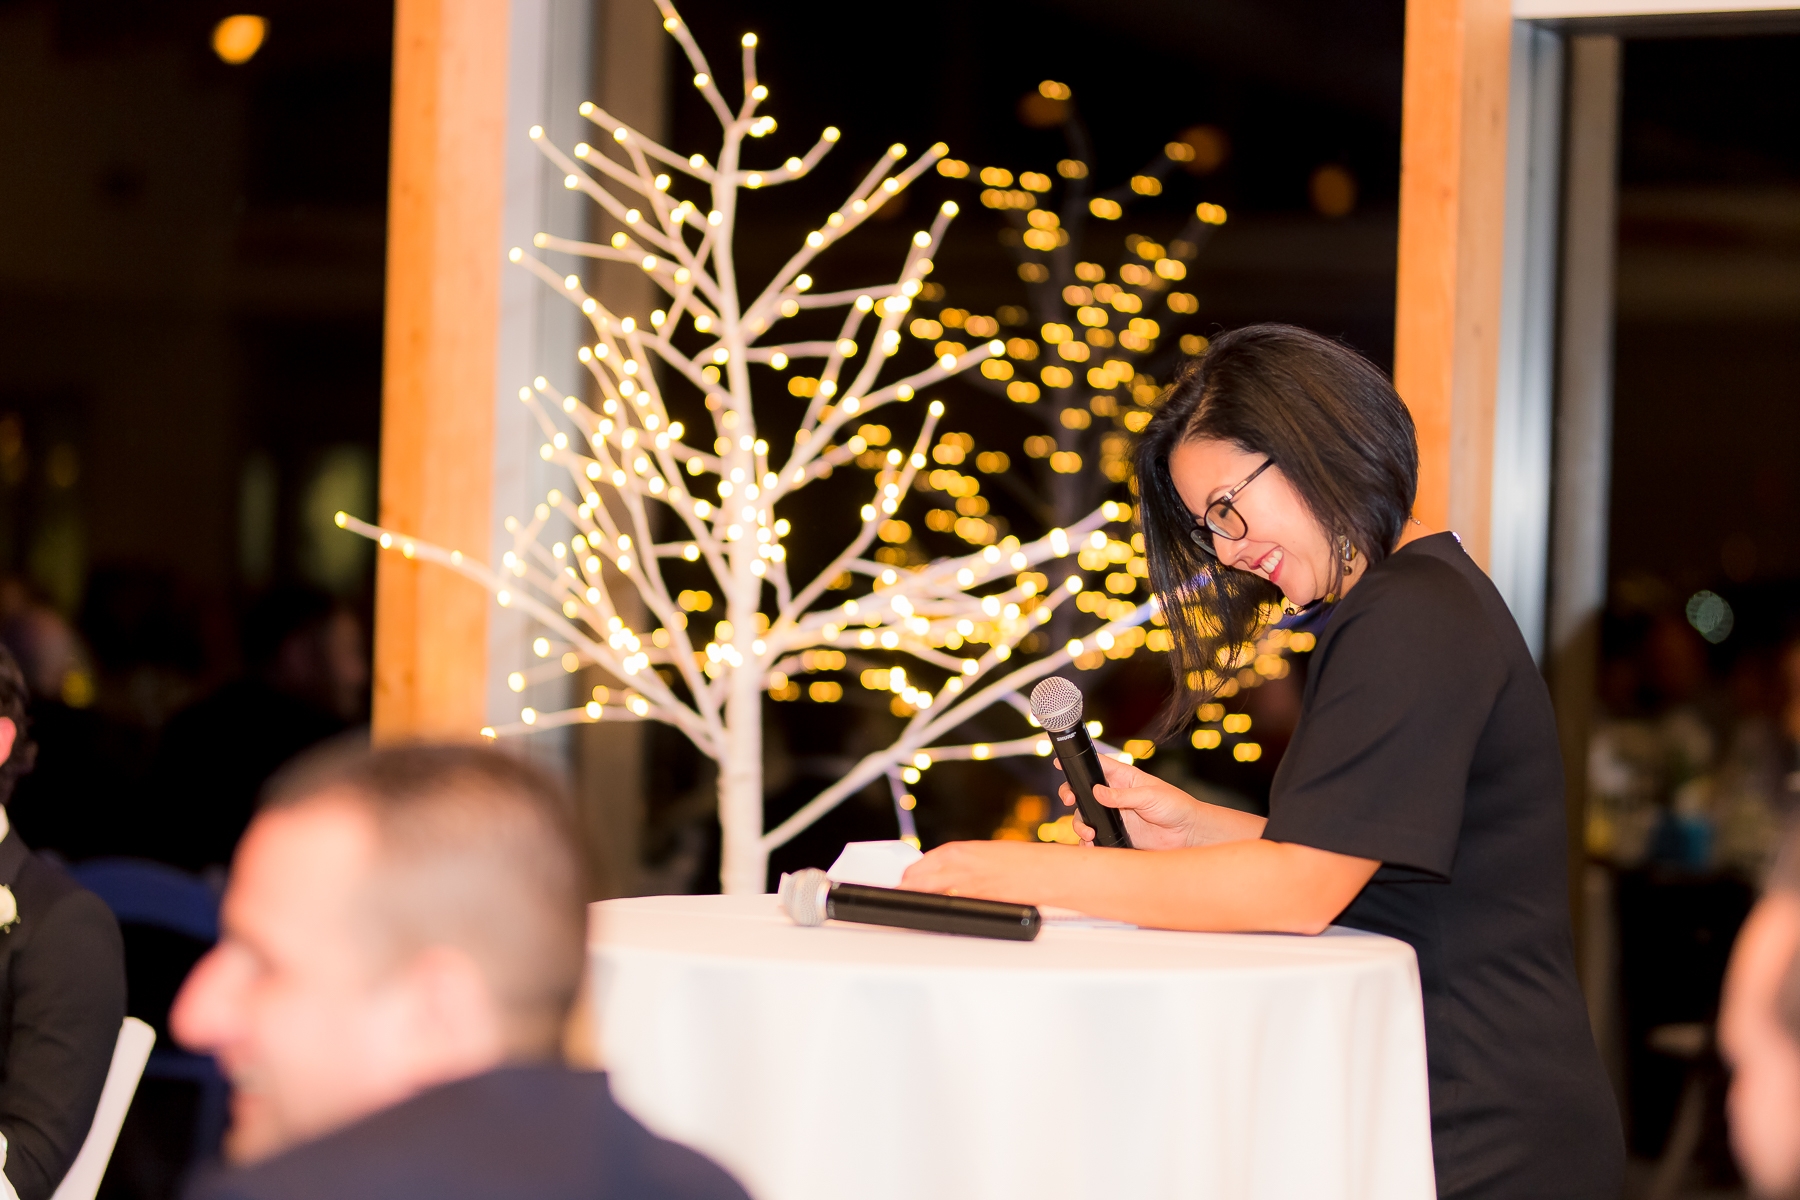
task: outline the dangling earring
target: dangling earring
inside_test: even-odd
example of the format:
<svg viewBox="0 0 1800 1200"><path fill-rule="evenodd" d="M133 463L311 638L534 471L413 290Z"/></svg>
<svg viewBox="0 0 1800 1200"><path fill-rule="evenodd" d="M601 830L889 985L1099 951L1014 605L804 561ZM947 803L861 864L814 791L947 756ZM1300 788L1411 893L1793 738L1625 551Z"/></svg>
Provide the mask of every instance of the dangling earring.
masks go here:
<svg viewBox="0 0 1800 1200"><path fill-rule="evenodd" d="M1339 535L1337 541L1344 574L1348 574L1351 570L1357 554L1356 548L1347 536ZM1326 604L1336 603L1337 594L1333 592L1327 594L1323 599Z"/></svg>

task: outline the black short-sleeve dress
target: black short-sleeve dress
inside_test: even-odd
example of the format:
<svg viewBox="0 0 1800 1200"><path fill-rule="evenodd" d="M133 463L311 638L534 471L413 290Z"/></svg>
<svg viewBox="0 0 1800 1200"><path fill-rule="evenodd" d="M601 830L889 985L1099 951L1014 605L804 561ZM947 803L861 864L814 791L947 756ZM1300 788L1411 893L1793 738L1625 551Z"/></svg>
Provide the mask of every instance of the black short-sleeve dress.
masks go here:
<svg viewBox="0 0 1800 1200"><path fill-rule="evenodd" d="M1383 864L1337 923L1402 939L1416 950L1422 982L1438 1192L1444 1199L1615 1200L1621 1188L1624 1155L1617 1107L1593 1041L1575 969L1567 892L1567 841L1561 761L1548 691L1500 594L1450 533L1415 540L1372 568L1327 617L1312 660L1298 728L1274 780L1265 838L1378 860Z"/></svg>

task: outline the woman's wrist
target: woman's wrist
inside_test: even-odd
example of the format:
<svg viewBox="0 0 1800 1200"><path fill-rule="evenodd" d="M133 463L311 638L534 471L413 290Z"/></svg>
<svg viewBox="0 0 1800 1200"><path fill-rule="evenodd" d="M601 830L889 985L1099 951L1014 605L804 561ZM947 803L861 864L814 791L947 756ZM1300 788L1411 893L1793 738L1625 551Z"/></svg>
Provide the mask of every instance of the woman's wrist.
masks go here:
<svg viewBox="0 0 1800 1200"><path fill-rule="evenodd" d="M1237 809L1204 801L1196 801L1201 808L1189 826L1189 846L1199 847L1260 838L1266 825L1267 818Z"/></svg>

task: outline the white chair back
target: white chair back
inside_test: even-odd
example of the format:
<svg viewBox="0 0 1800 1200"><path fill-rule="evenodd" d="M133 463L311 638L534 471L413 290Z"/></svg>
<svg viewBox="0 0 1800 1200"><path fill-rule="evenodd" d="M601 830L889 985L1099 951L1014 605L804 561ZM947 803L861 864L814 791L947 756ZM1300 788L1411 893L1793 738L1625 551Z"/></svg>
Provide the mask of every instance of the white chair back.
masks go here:
<svg viewBox="0 0 1800 1200"><path fill-rule="evenodd" d="M122 1025L99 1103L88 1133L74 1162L53 1195L52 1200L93 1200L97 1193L121 1128L155 1041L155 1033L149 1025L135 1018L126 1017Z"/></svg>

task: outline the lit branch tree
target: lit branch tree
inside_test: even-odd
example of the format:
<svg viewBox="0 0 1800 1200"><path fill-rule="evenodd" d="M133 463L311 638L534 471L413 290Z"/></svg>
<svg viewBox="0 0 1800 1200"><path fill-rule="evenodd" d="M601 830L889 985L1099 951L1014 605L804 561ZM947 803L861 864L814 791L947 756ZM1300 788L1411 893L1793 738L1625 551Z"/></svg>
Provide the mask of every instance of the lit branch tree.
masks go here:
<svg viewBox="0 0 1800 1200"><path fill-rule="evenodd" d="M514 543L499 566L340 514L338 523L411 557L442 564L489 588L500 605L523 609L544 626L537 664L510 677L515 691L594 663L617 683L580 706L552 712L523 707L518 720L482 731L493 738L595 720L658 720L676 727L718 763L723 885L729 893L764 890L768 854L851 794L886 777L900 800L902 776L937 761L1049 753L1049 742L1021 722L1021 737L991 743L937 744L966 720L999 703L1027 712L1022 689L1085 651L1077 641L1027 663L1014 651L1082 588L1078 575L1053 585L1038 567L1111 542L1103 526L1130 518L1130 506L1110 502L1028 544L1011 537L964 555L905 569L866 556L926 463L944 405L931 401L910 451L890 450L880 459L856 536L810 581L789 578L790 521L775 510L811 483L868 452L867 439L844 431L879 408L910 403L922 388L1003 354L998 340L944 355L922 371L881 380L956 205L947 202L913 240L894 283L816 294L807 267L946 155L941 143L903 167L905 148L894 145L757 295L742 295L734 253L739 194L805 177L839 138L829 127L806 154L765 169L746 164L743 151L776 124L756 111L769 92L755 77L755 35L743 37L742 101L729 105L691 33L665 0L657 0L724 132L717 160L675 154L590 103L579 110L607 135L566 155L534 128L530 135L548 158L622 228L604 245L538 234L536 248L637 265L670 299L646 321L610 311L581 284L517 248L509 254L586 313L596 340L579 352L592 386L564 393L541 376L519 392L543 429L542 457L568 469L569 487L550 491L528 520L506 522ZM762 735L764 692L792 690L791 674L843 667L843 648L909 657L913 669L889 668L888 679L911 714L895 742L874 752L776 828L764 833ZM809 358L823 363L792 447L779 452L759 433L751 364L775 369ZM690 630L680 597L665 580L665 563L709 573L724 601L711 639ZM653 361L703 394L712 436L698 440L670 411ZM808 309L845 310L835 339L782 342L773 331ZM1116 614L1087 639L1104 648L1152 615L1148 603ZM655 627L636 629L613 590L632 588ZM852 599L828 602L825 592L847 574L869 581ZM675 342L685 322L701 346L686 353Z"/></svg>
<svg viewBox="0 0 1800 1200"><path fill-rule="evenodd" d="M1086 187L1089 167L1075 159L1059 162L1060 181L1042 173L993 167L979 169L984 206L1003 210L1010 221L1004 237L1019 259L1019 275L1029 286L1032 335L1007 339L1008 360L984 364L983 384L1025 406L1046 428L1046 435L1034 440L1027 453L1048 466L1042 516L1052 522L1061 511L1091 508L1094 492L1125 482L1124 432L1142 429L1160 387L1148 368L1164 334L1163 323L1198 312L1197 297L1169 287L1187 276L1189 264L1227 213L1221 206L1203 202L1167 246L1139 233L1126 236L1127 258L1111 271L1082 250L1087 219L1119 220L1134 196L1160 194L1167 158L1106 193L1091 195ZM940 173L961 178L972 173L967 163L947 159L937 165ZM949 322L928 322L920 332L930 337L932 323L968 327L968 317L953 308ZM1205 339L1189 334L1182 349L1194 354L1205 347ZM1047 194L1060 182L1064 192L1055 208ZM1081 471L1076 462L1103 464L1099 473Z"/></svg>
<svg viewBox="0 0 1800 1200"><path fill-rule="evenodd" d="M1124 219L1134 201L1161 195L1171 168L1194 159L1197 147L1188 140L1173 141L1138 173L1101 192L1091 188L1088 137L1066 85L1046 80L1029 100L1041 125L1061 125L1071 153L1050 172L979 166L945 156L935 164L938 175L981 183L980 202L1008 218L1001 239L1013 253L1031 304L1003 307L990 316L943 302L934 314L918 306L905 328L914 338L935 344L935 354L964 355L970 341L1002 336L1006 326L1031 326L1003 341L1004 353L981 362L977 385L1020 406L1041 431L1023 439L1027 458L1038 464L1013 474L1005 458L986 454L1000 465L992 471L1044 528L1068 524L1109 498L1124 499L1131 436L1143 428L1161 388L1153 372L1168 370L1176 357L1163 325L1176 325L1200 311L1197 296L1179 289L1195 257L1228 215L1222 205L1201 201L1166 244L1137 232L1125 237L1125 259L1110 269L1086 248L1090 220L1107 224ZM1092 549L1080 566L1104 576L1101 587L1078 596L1078 609L1104 617L1129 611L1146 589L1144 558L1121 541ZM917 481L921 492L945 492L947 506L925 514L929 529L960 534L987 510L985 499L934 486L938 472ZM1131 638L1106 657L1091 647L1078 664L1092 670L1109 657L1128 657L1141 642ZM1059 642L1072 633L1077 614L1068 610L1047 630ZM1199 353L1207 342L1196 333L1179 338L1183 354ZM944 290L932 285L920 299L944 300Z"/></svg>

